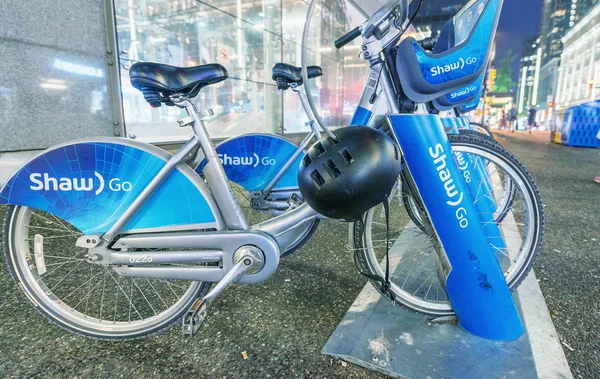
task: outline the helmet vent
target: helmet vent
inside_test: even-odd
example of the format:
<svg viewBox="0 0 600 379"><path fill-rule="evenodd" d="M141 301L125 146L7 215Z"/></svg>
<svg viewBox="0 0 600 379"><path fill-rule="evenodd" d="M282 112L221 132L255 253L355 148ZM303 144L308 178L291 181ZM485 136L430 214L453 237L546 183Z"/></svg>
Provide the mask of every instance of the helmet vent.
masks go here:
<svg viewBox="0 0 600 379"><path fill-rule="evenodd" d="M311 165L312 161L309 155L305 155L305 157L303 159L304 166L307 167Z"/></svg>
<svg viewBox="0 0 600 379"><path fill-rule="evenodd" d="M326 151L324 147L320 141L314 145L315 150L318 152L318 156L319 156L323 155Z"/></svg>
<svg viewBox="0 0 600 379"><path fill-rule="evenodd" d="M324 179L318 171L319 170L314 170L310 175L317 187L317 188L321 188L325 183L325 181Z"/></svg>
<svg viewBox="0 0 600 379"><path fill-rule="evenodd" d="M352 164L355 160L354 159L347 149L344 148L339 152L348 165Z"/></svg>
<svg viewBox="0 0 600 379"><path fill-rule="evenodd" d="M334 161L331 158L326 161L325 166L335 178L339 177L341 175L341 171L338 168Z"/></svg>

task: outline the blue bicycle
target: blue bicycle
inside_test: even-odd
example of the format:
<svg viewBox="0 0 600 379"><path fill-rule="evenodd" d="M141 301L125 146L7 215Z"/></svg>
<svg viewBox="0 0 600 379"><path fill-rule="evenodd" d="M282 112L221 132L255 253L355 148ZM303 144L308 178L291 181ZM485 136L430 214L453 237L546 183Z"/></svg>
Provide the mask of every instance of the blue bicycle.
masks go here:
<svg viewBox="0 0 600 379"><path fill-rule="evenodd" d="M183 68L141 61L130 68L131 81L151 106L178 106L188 113L178 124L192 128L195 135L172 156L152 145L121 138L95 138L73 141L47 149L20 168L0 191L0 203L9 204L3 232L8 268L29 301L49 320L75 333L94 338L115 340L148 337L164 330L183 318L183 333L193 335L205 319L210 305L232 283L261 283L275 272L282 256L305 243L323 217L308 204L298 183L298 174L305 175L316 188L324 188L360 158L351 151L341 151L318 167L314 166L324 151L342 141L344 133L362 133L354 127L331 131L310 121L311 132L299 146L281 137L269 135L242 135L214 147L202 120L211 112L199 112L191 101L203 87L228 79L226 70L217 64ZM499 145L473 135L445 135L438 115L413 115L422 106L474 82L480 77L489 57L490 46L502 5L502 0L471 0L449 24L454 28L453 44L441 53L428 53L411 37L398 42L410 23L407 1L389 1L373 18L338 41L338 47L360 36L371 73L352 123L384 147L393 167L403 167L387 193L387 201L366 211L350 226L351 250L360 271L371 279L378 289L397 304L434 315L452 314L454 306L464 300L456 296L460 278L479 280L482 287L498 285L498 281L481 275L490 264L503 283L494 292L505 297L502 287L515 288L529 271L543 239L543 216L540 198L533 179L518 160ZM273 76L280 88L298 91L303 81L300 69L284 64L275 67ZM381 129L368 128L374 100L386 100L390 112ZM459 261L466 247L480 274L473 276L461 273ZM422 226L413 223L401 195L409 194ZM249 224L244 207L265 218ZM304 77L319 77L320 69L312 66ZM240 206L235 193L244 193L246 203ZM378 181L371 181L372 194L379 191ZM500 220L498 212L508 213Z"/></svg>

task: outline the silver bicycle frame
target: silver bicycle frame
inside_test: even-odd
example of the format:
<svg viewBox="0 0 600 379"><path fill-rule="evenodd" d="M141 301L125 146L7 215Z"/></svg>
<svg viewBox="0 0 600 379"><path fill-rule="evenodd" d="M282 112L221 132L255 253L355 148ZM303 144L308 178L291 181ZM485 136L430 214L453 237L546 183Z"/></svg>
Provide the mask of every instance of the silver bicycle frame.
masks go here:
<svg viewBox="0 0 600 379"><path fill-rule="evenodd" d="M202 120L198 115L196 108L190 100L181 96L173 96L172 101L178 106L186 109L188 116L179 122L183 126L189 125L193 128L194 136L175 153L117 221L102 237L105 242L111 243L123 228L177 166L193 160L196 150L200 148L207 162L204 171L204 177L228 230L249 230L248 224L232 191L227 177L211 139ZM283 252L287 246L289 234L304 223L313 221L320 215L305 203L297 208L261 224L254 226L252 230L266 232L274 238ZM295 155L281 171L284 173L308 144L313 137L317 135L318 131L313 130L299 147ZM167 240L163 239L165 245L169 245Z"/></svg>
<svg viewBox="0 0 600 379"><path fill-rule="evenodd" d="M309 121L305 124L312 129L294 153L266 187L262 192L262 195L266 197L277 183L283 176L296 160L308 146L314 137L317 140L321 138L321 134L315 122L314 116L312 116L307 100L303 92L299 90L297 85L293 84L291 86L292 91L298 94L300 100L303 108L306 114L309 118Z"/></svg>
<svg viewBox="0 0 600 379"><path fill-rule="evenodd" d="M182 95L178 94L171 96L172 102L177 106L185 109L188 116L179 121L180 126L191 126L194 133L193 137L174 154L123 214L101 238L107 243L111 243L123 228L177 166L193 160L199 148L202 152L207 162L203 171L206 182L228 230L235 231L244 231L251 230L265 233L271 236L277 243L281 251L285 251L290 242L290 237L297 228L322 216L305 203L300 206L272 219L249 228L247 222L233 193L228 179L203 121L199 116L196 108L190 100ZM397 29L395 33L389 33L380 41L376 44L369 42L373 37L365 40L365 44L371 52L369 60L370 66L383 65L379 80L386 97L390 113L398 113L398 106L396 102L395 89L387 67L381 58L381 54L387 44L391 43L395 34L400 33ZM319 138L320 134L306 98L296 87L292 87L293 91L299 94L302 106L309 117L309 124L311 131L295 152L292 157L263 191L268 193L314 137ZM172 247L168 242L169 235L163 234L161 240L168 247ZM117 257L128 260L128 256Z"/></svg>

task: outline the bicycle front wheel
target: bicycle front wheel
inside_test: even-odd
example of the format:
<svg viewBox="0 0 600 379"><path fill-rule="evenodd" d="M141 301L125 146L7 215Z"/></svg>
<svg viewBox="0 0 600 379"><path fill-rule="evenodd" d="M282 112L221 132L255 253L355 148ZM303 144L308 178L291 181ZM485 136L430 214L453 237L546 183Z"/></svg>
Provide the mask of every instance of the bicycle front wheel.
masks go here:
<svg viewBox="0 0 600 379"><path fill-rule="evenodd" d="M471 194L475 203L482 201L493 201L498 209L507 210L507 193L511 196L508 210L501 220L497 215L488 215L498 226L501 235L488 235L488 241L503 271L510 289L515 290L531 269L542 243L544 220L539 192L532 177L516 157L496 143L469 135L449 135L453 152L469 156L474 164L485 170L490 183L478 183L476 194ZM402 191L398 191L390 199L390 223L389 227L391 291L395 296L396 303L420 312L440 316L453 314L452 307L446 295L441 273L441 268L445 255L425 210L416 205L421 204L417 192L415 202L408 211L402 198ZM352 239L359 268L369 274L383 277L385 268L386 237L387 233L384 210L381 205L370 210L364 215L362 223L356 223L352 229ZM413 222L410 213L417 212L423 224L418 226ZM379 284L374 282L375 287L379 289Z"/></svg>
<svg viewBox="0 0 600 379"><path fill-rule="evenodd" d="M7 211L4 227L4 249L9 270L27 299L34 304L40 313L54 323L74 333L93 338L111 340L137 339L157 334L167 329L185 314L195 299L206 294L212 283L121 277L110 267L91 262L87 254L87 249L76 247L75 243L82 233L66 221L48 213L22 206L10 206Z"/></svg>

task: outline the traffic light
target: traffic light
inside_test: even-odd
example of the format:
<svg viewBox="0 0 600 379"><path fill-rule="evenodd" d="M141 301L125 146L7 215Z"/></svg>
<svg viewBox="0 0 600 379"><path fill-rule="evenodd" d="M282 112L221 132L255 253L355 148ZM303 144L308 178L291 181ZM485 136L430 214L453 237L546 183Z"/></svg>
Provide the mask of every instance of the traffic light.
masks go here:
<svg viewBox="0 0 600 379"><path fill-rule="evenodd" d="M497 75L497 70L494 68L493 68L489 70L488 75L488 80L487 84L488 92L493 92Z"/></svg>

